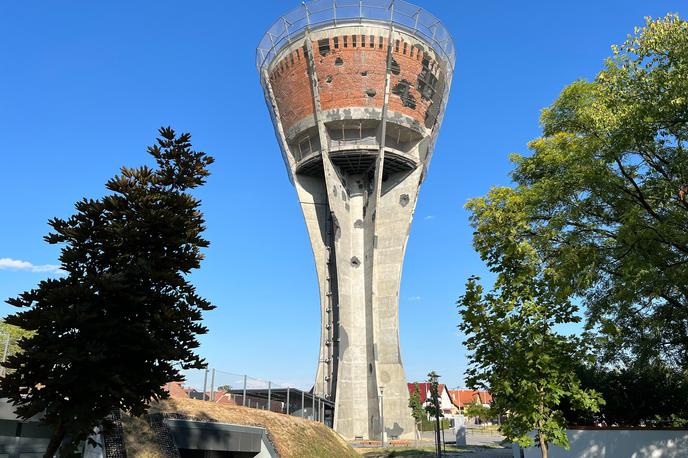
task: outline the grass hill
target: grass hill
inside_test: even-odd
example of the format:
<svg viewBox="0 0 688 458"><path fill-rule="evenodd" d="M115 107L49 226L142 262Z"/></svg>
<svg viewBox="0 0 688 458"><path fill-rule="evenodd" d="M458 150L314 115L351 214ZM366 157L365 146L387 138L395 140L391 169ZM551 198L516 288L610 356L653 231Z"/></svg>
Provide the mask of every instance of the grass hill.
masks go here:
<svg viewBox="0 0 688 458"><path fill-rule="evenodd" d="M237 406L223 405L191 399L169 399L152 405L149 413L175 413L198 419L242 425L263 427L267 430L268 435L281 458L360 458L359 454L355 451L335 432L321 423L273 412ZM134 418L123 415L124 440L128 456L142 458L165 458L157 447L154 434L147 421L142 418Z"/></svg>

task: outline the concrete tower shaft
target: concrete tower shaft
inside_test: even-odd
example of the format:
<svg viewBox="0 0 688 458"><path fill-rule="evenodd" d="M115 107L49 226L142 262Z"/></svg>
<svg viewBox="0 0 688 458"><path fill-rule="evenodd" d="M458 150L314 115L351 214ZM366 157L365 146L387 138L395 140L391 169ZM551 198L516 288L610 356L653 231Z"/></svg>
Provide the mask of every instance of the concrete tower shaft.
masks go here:
<svg viewBox="0 0 688 458"><path fill-rule="evenodd" d="M454 64L454 48L450 36L438 20L418 7L395 0L325 0L309 2L280 18L263 38L257 52L258 68L267 103L290 178L297 191L313 249L320 290L322 319L319 360L314 389L317 394L335 399L334 429L347 438L381 438L383 423L385 437L410 437L414 431L408 403L408 391L399 349L398 298L403 259L419 188L426 174L448 96Z"/></svg>

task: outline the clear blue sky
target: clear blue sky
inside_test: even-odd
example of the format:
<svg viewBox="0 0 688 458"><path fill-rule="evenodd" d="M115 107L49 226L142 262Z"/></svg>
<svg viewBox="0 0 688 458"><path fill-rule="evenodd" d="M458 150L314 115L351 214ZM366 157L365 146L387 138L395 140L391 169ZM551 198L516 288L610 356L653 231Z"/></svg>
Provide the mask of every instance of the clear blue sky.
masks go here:
<svg viewBox="0 0 688 458"><path fill-rule="evenodd" d="M210 333L202 338L201 352L215 368L309 387L316 368L320 318L314 266L304 222L275 140L254 65L254 50L263 32L278 15L297 5L299 1L221 2L127 1L0 2L0 256L41 266L57 263L58 249L43 242L50 216L69 217L77 199L104 195L104 183L123 165L133 166L151 162L145 152L161 124L192 133L195 146L217 157L208 183L201 192L211 246L201 270L192 276L200 291L219 307L205 316ZM565 85L579 78L592 78L599 70L613 43L620 43L644 17L686 12L686 0L546 1L416 1L443 20L457 44L457 66L448 108L428 177L422 188L406 256L400 296L400 331L403 359L409 380L420 380L433 369L451 386L462 384L466 358L457 329L456 301L469 274L485 275L485 268L471 246L471 232L463 206L468 198L484 194L492 185L509 184L507 153L526 152L526 143L539 135L538 110L552 102ZM25 265L20 269L0 269L0 298L15 296L49 274ZM2 304L0 318L13 310Z"/></svg>

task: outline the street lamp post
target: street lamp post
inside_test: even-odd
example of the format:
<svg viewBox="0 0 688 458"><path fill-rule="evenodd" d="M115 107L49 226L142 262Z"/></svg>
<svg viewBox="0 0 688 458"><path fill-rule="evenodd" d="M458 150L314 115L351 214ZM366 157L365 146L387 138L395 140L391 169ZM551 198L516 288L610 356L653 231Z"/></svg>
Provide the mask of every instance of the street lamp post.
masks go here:
<svg viewBox="0 0 688 458"><path fill-rule="evenodd" d="M381 439L382 447L386 446L385 445L385 439L384 418L384 405L383 392L384 386L380 385L380 407Z"/></svg>

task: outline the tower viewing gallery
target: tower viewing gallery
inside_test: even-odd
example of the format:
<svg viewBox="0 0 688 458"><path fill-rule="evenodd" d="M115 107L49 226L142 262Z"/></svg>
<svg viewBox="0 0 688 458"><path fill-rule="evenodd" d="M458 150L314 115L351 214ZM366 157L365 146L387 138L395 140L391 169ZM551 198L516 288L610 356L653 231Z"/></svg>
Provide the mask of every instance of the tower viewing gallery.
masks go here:
<svg viewBox="0 0 688 458"><path fill-rule="evenodd" d="M454 42L439 20L426 11L401 0L324 0L307 2L280 17L264 35L257 49L257 68L282 155L303 212L314 255L319 286L322 322L319 359L313 392L335 401L333 428L346 439L388 439L413 437L414 424L408 404L409 397L399 344L398 301L403 259L421 182L425 179L447 100L455 62Z"/></svg>

